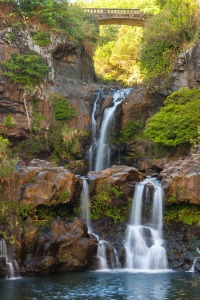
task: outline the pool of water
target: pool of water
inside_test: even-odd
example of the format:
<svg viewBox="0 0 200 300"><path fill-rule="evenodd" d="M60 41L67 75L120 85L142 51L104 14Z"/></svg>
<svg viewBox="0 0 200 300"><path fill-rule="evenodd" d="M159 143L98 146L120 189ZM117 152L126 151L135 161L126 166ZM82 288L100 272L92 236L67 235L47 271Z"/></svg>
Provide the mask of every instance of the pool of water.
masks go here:
<svg viewBox="0 0 200 300"><path fill-rule="evenodd" d="M94 299L115 300L134 300L138 299L145 300L163 300L167 299L174 300L200 300L200 273L174 272L149 272L147 273L122 271L116 270L118 271L106 272L101 271L91 272L57 274L30 278L21 278L5 280L0 280L0 300L43 300L55 299L82 300Z"/></svg>

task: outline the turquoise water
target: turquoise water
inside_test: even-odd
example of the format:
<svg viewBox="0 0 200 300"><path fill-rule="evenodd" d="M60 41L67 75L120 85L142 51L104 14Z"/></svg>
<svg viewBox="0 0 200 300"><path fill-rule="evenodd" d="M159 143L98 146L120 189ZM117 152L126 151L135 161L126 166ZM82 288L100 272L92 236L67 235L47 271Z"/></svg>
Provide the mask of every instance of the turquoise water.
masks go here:
<svg viewBox="0 0 200 300"><path fill-rule="evenodd" d="M31 278L22 278L6 280L0 280L0 300L44 300L54 299L83 300L93 299L97 300L101 299L108 300L134 300L138 299L145 300L163 300L167 299L174 300L200 300L200 273L171 272L161 273L133 273L124 271L102 272L96 272L68 273L50 275Z"/></svg>

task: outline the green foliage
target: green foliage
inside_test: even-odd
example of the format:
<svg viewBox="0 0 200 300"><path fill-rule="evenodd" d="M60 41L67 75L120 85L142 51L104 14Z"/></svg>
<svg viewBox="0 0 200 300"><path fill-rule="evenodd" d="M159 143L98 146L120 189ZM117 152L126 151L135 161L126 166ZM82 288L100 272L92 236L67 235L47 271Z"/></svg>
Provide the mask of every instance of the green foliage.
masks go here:
<svg viewBox="0 0 200 300"><path fill-rule="evenodd" d="M18 0L20 8L22 11L31 13L32 12L35 10L46 7L52 7L52 5L54 1L48 0L20 0L19 2Z"/></svg>
<svg viewBox="0 0 200 300"><path fill-rule="evenodd" d="M92 197L91 206L91 215L92 219L96 220L102 217L111 217L115 223L117 222L121 222L125 220L127 216L131 203L130 199L128 199L126 204L120 199L123 197L123 193L120 189L119 187L113 186L114 187L107 186L103 191L99 193ZM113 198L115 202L113 205Z"/></svg>
<svg viewBox="0 0 200 300"><path fill-rule="evenodd" d="M53 112L56 120L63 121L69 121L76 116L77 116L76 110L73 108L69 107L69 105L66 98L63 96L57 93L55 93L51 95L51 99L53 106Z"/></svg>
<svg viewBox="0 0 200 300"><path fill-rule="evenodd" d="M55 197L57 201L57 203L66 203L68 201L69 197L70 196L68 191L62 191L62 192L60 191L56 193L55 196Z"/></svg>
<svg viewBox="0 0 200 300"><path fill-rule="evenodd" d="M134 121L130 120L129 120L125 127L119 132L118 133L114 133L114 136L112 137L112 141L117 144L124 143L129 143L131 139L134 135L138 133L142 126L142 122L139 120Z"/></svg>
<svg viewBox="0 0 200 300"><path fill-rule="evenodd" d="M19 55L20 54L13 54L11 55L11 59L8 60L3 62L2 65L5 69L6 70L3 74L4 76L8 78L13 82L19 84L21 84L27 86L33 86L37 84L41 83L42 80L46 78L48 73L48 69L41 55L40 55L33 51L28 51L23 54Z"/></svg>
<svg viewBox="0 0 200 300"><path fill-rule="evenodd" d="M196 0L170 0L166 2L166 4L160 5L164 7L160 13L149 19L149 21L145 27L142 45L141 58L141 70L144 72L146 81L157 78L160 80L160 77L164 78L170 74L174 62L177 56L183 48L186 43L193 39L196 29L195 15L196 11Z"/></svg>
<svg viewBox="0 0 200 300"><path fill-rule="evenodd" d="M14 201L8 202L1 199L0 200L0 218L5 224L9 224L12 226L14 226L12 218L13 215L17 216L19 219L19 221L23 221L24 220L28 217L29 213L29 206L26 204L20 204L17 202L12 202Z"/></svg>
<svg viewBox="0 0 200 300"><path fill-rule="evenodd" d="M120 28L116 26L110 26L114 33L117 28L117 33L109 37L106 42L105 32L100 29L100 44L95 53L94 61L96 70L97 76L105 81L111 80L114 81L119 81L125 85L131 86L140 82L140 71L139 67L140 53L139 54L140 47L140 43L142 32L141 28L126 26L121 26ZM114 40L109 40L110 37ZM109 33L109 31L106 32Z"/></svg>
<svg viewBox="0 0 200 300"><path fill-rule="evenodd" d="M6 128L10 128L14 127L14 125L13 120L11 115L8 115L6 118L5 123L4 121L4 125Z"/></svg>
<svg viewBox="0 0 200 300"><path fill-rule="evenodd" d="M32 34L33 39L34 43L42 47L45 47L50 45L51 44L50 33L45 31L39 31L37 32Z"/></svg>
<svg viewBox="0 0 200 300"><path fill-rule="evenodd" d="M16 34L12 32L8 32L5 37L6 39L7 40L11 42L14 42L16 39Z"/></svg>
<svg viewBox="0 0 200 300"><path fill-rule="evenodd" d="M13 173L16 162L16 159L10 157L9 148L9 141L1 136L0 137L0 181L5 179L9 177Z"/></svg>
<svg viewBox="0 0 200 300"><path fill-rule="evenodd" d="M181 222L188 225L192 225L193 224L200 227L200 210L199 206L195 205L183 204L179 204L177 205L173 205L166 209L165 208L164 218L164 222L171 224L179 222Z"/></svg>
<svg viewBox="0 0 200 300"><path fill-rule="evenodd" d="M165 106L161 108L161 110L150 118L149 117L144 134L147 138L148 137L156 143L160 143L166 146L175 146L186 143L192 143L193 140L197 139L199 135L198 131L198 127L200 123L200 107L199 103L200 99L200 91L195 89L184 89L174 92L169 96L167 98L165 102Z"/></svg>
<svg viewBox="0 0 200 300"><path fill-rule="evenodd" d="M39 103L38 99L34 99L33 102L33 119L31 123L31 129L32 133L35 133L41 131L43 127L42 124L43 119L44 121L44 116L38 112L38 109Z"/></svg>

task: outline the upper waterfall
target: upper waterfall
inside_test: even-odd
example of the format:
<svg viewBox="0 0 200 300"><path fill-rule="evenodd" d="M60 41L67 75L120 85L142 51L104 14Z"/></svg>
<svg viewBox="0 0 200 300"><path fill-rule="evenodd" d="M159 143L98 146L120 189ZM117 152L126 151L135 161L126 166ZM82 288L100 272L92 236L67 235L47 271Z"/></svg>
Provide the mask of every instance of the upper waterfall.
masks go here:
<svg viewBox="0 0 200 300"><path fill-rule="evenodd" d="M92 144L90 148L89 154L89 158L90 166L92 166L93 157L95 157L94 168L95 171L101 171L109 167L111 163L111 150L109 142L109 137L112 130L112 126L114 121L115 113L117 108L124 100L126 96L130 93L132 89L128 89L114 90L112 100L112 106L105 109L104 112L99 132L97 134L95 114L97 106L97 102L99 98L99 93L96 100L94 104L92 115L92 133L93 139Z"/></svg>

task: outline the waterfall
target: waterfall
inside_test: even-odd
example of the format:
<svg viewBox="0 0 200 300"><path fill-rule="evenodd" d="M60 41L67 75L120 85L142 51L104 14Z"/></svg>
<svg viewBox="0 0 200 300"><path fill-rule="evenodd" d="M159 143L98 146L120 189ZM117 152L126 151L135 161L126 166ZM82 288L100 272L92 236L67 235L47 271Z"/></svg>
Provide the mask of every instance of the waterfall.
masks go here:
<svg viewBox="0 0 200 300"><path fill-rule="evenodd" d="M7 250L5 241L2 237L0 240L0 256L7 257Z"/></svg>
<svg viewBox="0 0 200 300"><path fill-rule="evenodd" d="M80 205L81 213L81 218L84 219L88 228L88 232L91 232L91 220L90 207L90 203L89 186L86 178L83 178L83 185L81 195L81 207Z"/></svg>
<svg viewBox="0 0 200 300"><path fill-rule="evenodd" d="M6 267L8 271L7 272L7 277L12 278L17 276L15 275L19 275L19 266L16 260L10 260L7 255L7 249L5 241L1 236L0 243L0 259L2 258L5 263L5 267Z"/></svg>
<svg viewBox="0 0 200 300"><path fill-rule="evenodd" d="M110 132L112 128L114 118L117 107L124 101L125 97L130 93L132 89L123 89L114 91L112 100L114 105L105 109L104 112L100 129L97 136L96 122L95 113L96 115L97 104L102 90L100 90L94 104L92 115L91 117L92 121L92 144L89 150L89 162L90 170L100 171L106 168L110 167L111 155L111 151L110 146L108 140ZM93 169L93 161L95 155L95 165ZM95 154L96 151L96 156Z"/></svg>
<svg viewBox="0 0 200 300"><path fill-rule="evenodd" d="M99 260L99 269L112 269L119 268L120 266L120 264L117 252L115 248L108 242L104 240L100 240L98 245L97 256ZM108 260L108 255L106 254L109 254L109 258Z"/></svg>
<svg viewBox="0 0 200 300"><path fill-rule="evenodd" d="M196 257L195 257L191 268L190 268L189 272L195 272L195 268L196 266L197 260L200 260L200 256ZM196 251L199 255L200 253L200 252L199 248L196 248Z"/></svg>
<svg viewBox="0 0 200 300"><path fill-rule="evenodd" d="M97 136L96 119L97 105L100 98L101 93L103 92L103 88L100 88L97 95L96 99L94 103L93 109L91 117L91 123L92 139L92 143L89 149L89 169L90 171L93 170L93 166L94 152L96 148L97 144Z"/></svg>
<svg viewBox="0 0 200 300"><path fill-rule="evenodd" d="M82 176L83 181L83 185L81 193L80 209L81 213L81 218L84 219L88 228L88 233L89 233L94 236L95 236L98 242L97 256L99 260L99 269L106 269L119 267L119 261L116 249L108 242L104 240L100 240L98 235L92 232L91 220L90 203L89 185L88 184L87 178L83 177ZM108 264L107 251L109 254L110 261Z"/></svg>
<svg viewBox="0 0 200 300"><path fill-rule="evenodd" d="M142 182L137 184L135 191L130 220L130 223L127 228L126 233L125 243L126 255L126 268L131 269L140 269L144 270L159 269L168 269L168 262L166 252L163 246L162 232L163 200L163 193L159 183L156 179L152 178L148 178ZM151 193L153 200L153 207L150 206ZM148 211L151 210L151 215L147 216Z"/></svg>

